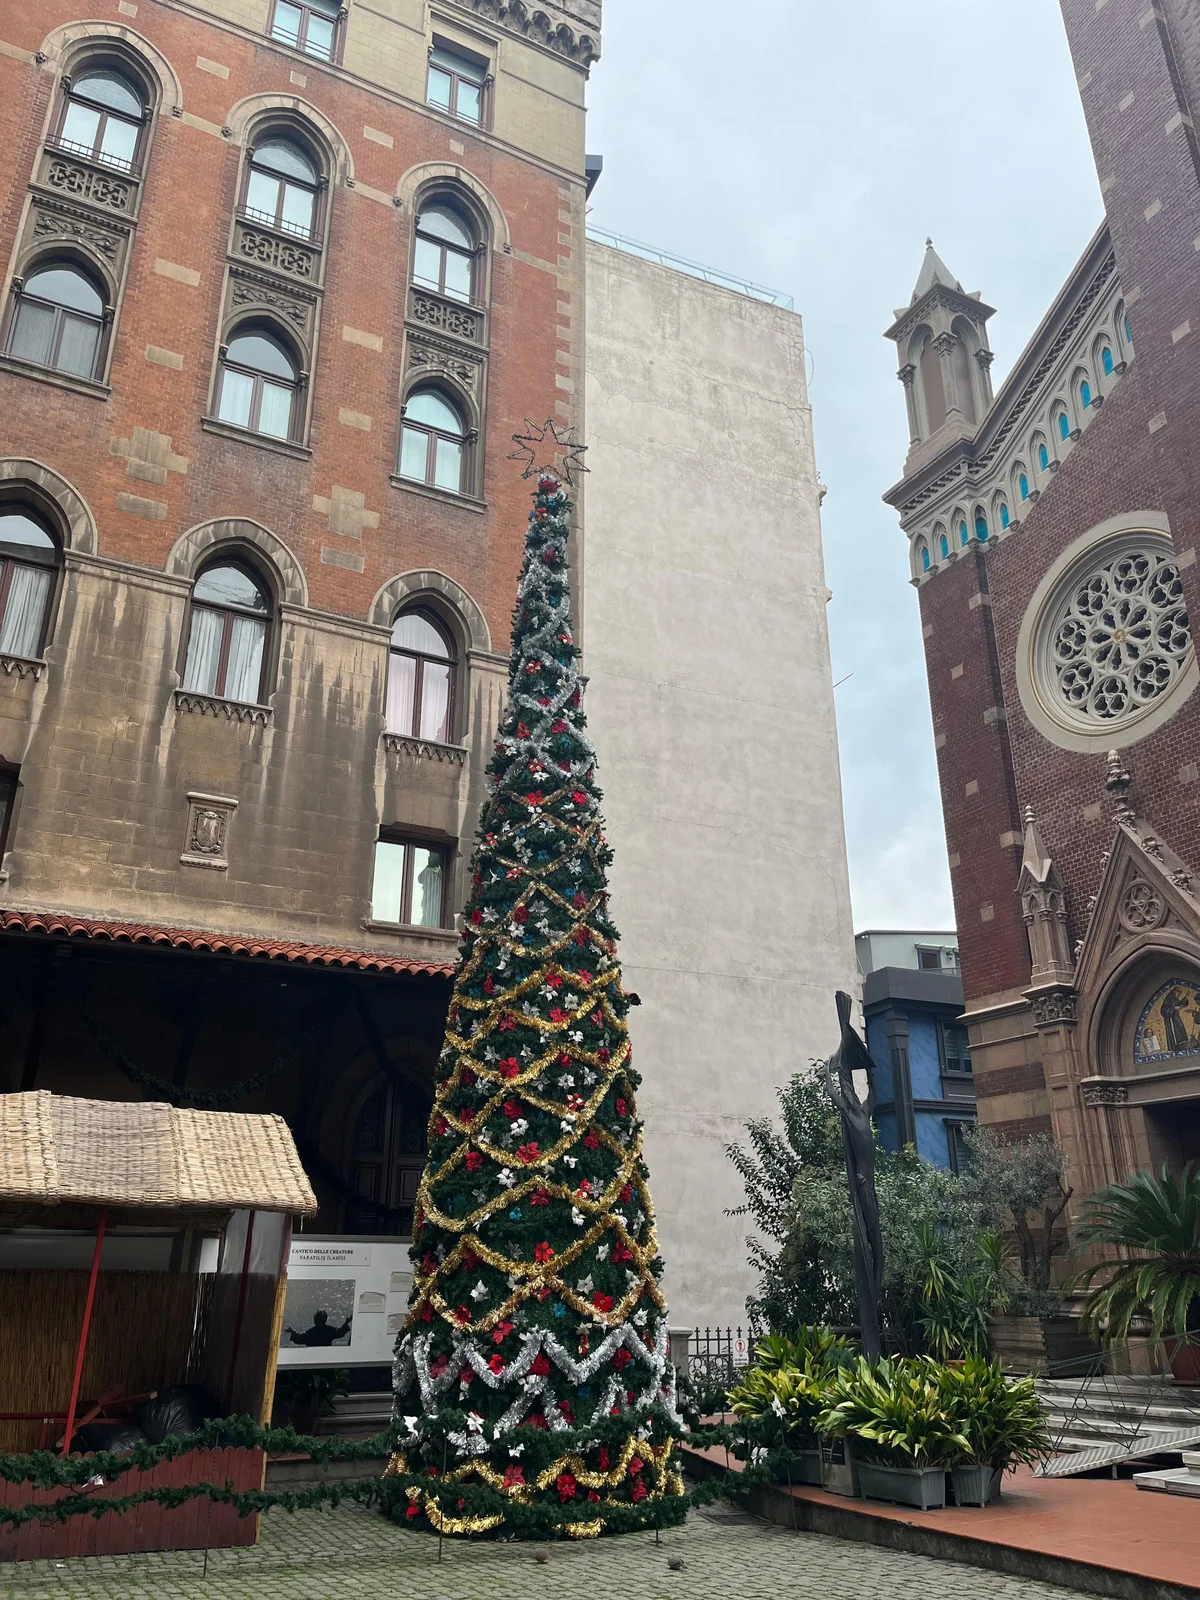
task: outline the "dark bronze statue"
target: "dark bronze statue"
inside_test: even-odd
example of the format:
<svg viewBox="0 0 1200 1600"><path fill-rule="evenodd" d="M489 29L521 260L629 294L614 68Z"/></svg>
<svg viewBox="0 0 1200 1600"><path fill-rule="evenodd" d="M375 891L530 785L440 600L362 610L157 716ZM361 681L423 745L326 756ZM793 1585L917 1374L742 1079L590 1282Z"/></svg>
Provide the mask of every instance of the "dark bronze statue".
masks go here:
<svg viewBox="0 0 1200 1600"><path fill-rule="evenodd" d="M883 1277L883 1243L875 1181L876 1147L872 1116L875 1104L873 1064L865 1046L851 1024L852 1002L849 996L839 991L836 1000L841 1032L840 1046L824 1067L826 1089L841 1118L846 1165L854 1215L854 1258L862 1347L868 1359L874 1361L881 1356L880 1311ZM868 1093L866 1103L860 1101L854 1083L855 1070L867 1073Z"/></svg>

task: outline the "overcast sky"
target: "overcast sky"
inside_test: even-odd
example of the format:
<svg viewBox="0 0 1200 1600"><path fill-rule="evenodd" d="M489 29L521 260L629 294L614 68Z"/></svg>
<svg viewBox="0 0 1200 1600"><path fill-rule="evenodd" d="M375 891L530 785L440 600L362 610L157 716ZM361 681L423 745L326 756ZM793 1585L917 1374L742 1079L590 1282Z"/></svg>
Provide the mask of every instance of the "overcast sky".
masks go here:
<svg viewBox="0 0 1200 1600"><path fill-rule="evenodd" d="M998 310L990 325L997 388L1103 216L1101 202L1056 0L860 0L823 6L802 0L604 0L603 58L592 70L588 148L604 156L605 171L591 203L594 224L793 295L806 324L819 467L829 490L823 512L834 674L838 709L855 927L950 928L953 918L916 598L896 517L879 497L901 474L909 436L894 347L880 335L912 293L929 233L950 269Z"/></svg>

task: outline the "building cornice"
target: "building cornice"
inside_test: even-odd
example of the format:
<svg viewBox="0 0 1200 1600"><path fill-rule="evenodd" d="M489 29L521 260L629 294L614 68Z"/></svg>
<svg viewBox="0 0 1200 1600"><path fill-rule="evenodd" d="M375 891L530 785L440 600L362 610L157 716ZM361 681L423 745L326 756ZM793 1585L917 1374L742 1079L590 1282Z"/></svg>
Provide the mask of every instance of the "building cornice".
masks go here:
<svg viewBox="0 0 1200 1600"><path fill-rule="evenodd" d="M472 14L518 35L527 41L556 53L586 69L600 56L600 0L546 0L543 4L527 5L524 0L442 0L453 8Z"/></svg>

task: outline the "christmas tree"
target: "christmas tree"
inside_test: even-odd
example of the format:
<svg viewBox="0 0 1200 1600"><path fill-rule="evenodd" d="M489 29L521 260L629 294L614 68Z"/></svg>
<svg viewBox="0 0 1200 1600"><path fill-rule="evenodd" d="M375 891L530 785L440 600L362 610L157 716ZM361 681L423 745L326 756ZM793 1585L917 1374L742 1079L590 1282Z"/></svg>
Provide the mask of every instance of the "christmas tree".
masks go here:
<svg viewBox="0 0 1200 1600"><path fill-rule="evenodd" d="M561 1531L579 1537L681 1520L683 1491L672 1451L680 1429L656 1237L626 1020L631 997L623 990L605 876L612 857L600 816L594 749L585 731L567 577L568 497L557 470L539 470L514 616L507 710L497 738L473 864L473 876L414 1223L414 1283L395 1367L396 1419L406 1441L390 1469L407 1477L405 1516L449 1533ZM550 424L523 442L533 459L533 441L557 436Z"/></svg>

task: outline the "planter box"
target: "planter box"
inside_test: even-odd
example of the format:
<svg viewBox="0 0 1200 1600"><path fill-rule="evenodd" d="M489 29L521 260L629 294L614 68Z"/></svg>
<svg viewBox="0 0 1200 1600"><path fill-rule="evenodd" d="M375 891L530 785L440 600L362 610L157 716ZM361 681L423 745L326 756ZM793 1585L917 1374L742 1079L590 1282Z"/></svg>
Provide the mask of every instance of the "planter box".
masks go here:
<svg viewBox="0 0 1200 1600"><path fill-rule="evenodd" d="M1200 1334L1192 1334L1184 1338L1168 1338L1164 1343L1165 1353L1169 1362L1175 1385L1192 1386L1200 1385Z"/></svg>
<svg viewBox="0 0 1200 1600"><path fill-rule="evenodd" d="M820 1449L815 1448L795 1451L790 1469L790 1484L797 1485L822 1486L822 1457ZM786 1472L783 1481L789 1482Z"/></svg>
<svg viewBox="0 0 1200 1600"><path fill-rule="evenodd" d="M839 1437L826 1437L821 1440L819 1452L820 1462L820 1486L828 1492L852 1498L860 1497L858 1470L849 1441Z"/></svg>
<svg viewBox="0 0 1200 1600"><path fill-rule="evenodd" d="M982 1464L951 1468L951 1485L955 1503L960 1506L984 1506L1000 1499L1002 1490L1003 1470Z"/></svg>
<svg viewBox="0 0 1200 1600"><path fill-rule="evenodd" d="M991 1319L990 1329L992 1350L1006 1370L1021 1374L1079 1376L1098 1370L1103 1353L1081 1330L1077 1319L1067 1316L1038 1318L1028 1317L996 1316Z"/></svg>
<svg viewBox="0 0 1200 1600"><path fill-rule="evenodd" d="M910 1506L921 1510L942 1509L946 1504L946 1470L942 1468L900 1468L876 1466L859 1463L858 1474L864 1498Z"/></svg>
<svg viewBox="0 0 1200 1600"><path fill-rule="evenodd" d="M234 1508L200 1496L172 1509L148 1501L122 1514L78 1514L63 1522L31 1522L0 1527L0 1562L191 1549L219 1549L257 1543L259 1515L240 1517ZM229 1479L238 1491L262 1488L266 1455L259 1449L230 1448L192 1451L143 1471L133 1469L90 1491L97 1503L152 1488L182 1487L202 1480L223 1484ZM0 1504L13 1508L49 1503L80 1491L74 1488L34 1489L27 1483L0 1483Z"/></svg>

